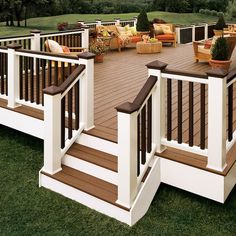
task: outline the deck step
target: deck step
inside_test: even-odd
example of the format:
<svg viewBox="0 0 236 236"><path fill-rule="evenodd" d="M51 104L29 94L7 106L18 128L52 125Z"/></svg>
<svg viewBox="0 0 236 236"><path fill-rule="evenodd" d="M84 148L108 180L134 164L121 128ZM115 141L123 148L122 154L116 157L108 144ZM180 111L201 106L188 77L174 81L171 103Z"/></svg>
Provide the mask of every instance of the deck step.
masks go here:
<svg viewBox="0 0 236 236"><path fill-rule="evenodd" d="M69 155L82 160L93 164L112 171L117 172L117 156L116 156L94 149L75 143L71 146L71 148L67 151L67 155Z"/></svg>
<svg viewBox="0 0 236 236"><path fill-rule="evenodd" d="M106 202L116 206L125 210L129 210L120 205L116 203L117 197L117 186L82 172L74 169L67 166L62 165L62 170L59 172L55 174L51 175L43 171L40 173L60 182L90 195Z"/></svg>

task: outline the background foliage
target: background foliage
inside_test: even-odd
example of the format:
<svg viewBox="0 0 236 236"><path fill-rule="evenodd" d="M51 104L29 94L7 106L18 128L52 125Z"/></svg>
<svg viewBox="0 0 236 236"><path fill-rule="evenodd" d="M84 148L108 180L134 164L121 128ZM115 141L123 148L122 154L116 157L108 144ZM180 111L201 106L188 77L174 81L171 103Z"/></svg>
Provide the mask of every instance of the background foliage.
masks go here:
<svg viewBox="0 0 236 236"><path fill-rule="evenodd" d="M145 9L147 12L154 11L164 11L181 13L186 12L197 12L201 9L207 9L219 12L226 12L228 4L234 5L234 0L160 0L115 0L109 1L111 0L36 0L38 1L30 0L0 0L0 21L5 21L7 25L13 26L15 20L20 27L21 20L25 19L25 26L27 25L26 20L28 18L43 16L50 16L66 14L72 14L76 13L83 14L114 14L135 12L138 13L141 9ZM236 11L228 7L232 14L236 16Z"/></svg>

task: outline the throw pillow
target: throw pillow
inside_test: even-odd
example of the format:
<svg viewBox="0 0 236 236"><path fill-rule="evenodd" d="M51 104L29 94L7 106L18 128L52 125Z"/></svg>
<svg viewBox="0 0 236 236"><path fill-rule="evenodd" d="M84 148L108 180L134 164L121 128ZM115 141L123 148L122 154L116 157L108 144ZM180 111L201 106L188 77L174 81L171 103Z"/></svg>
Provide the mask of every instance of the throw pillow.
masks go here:
<svg viewBox="0 0 236 236"><path fill-rule="evenodd" d="M48 44L50 51L50 52L55 53L63 53L63 49L62 48L56 41L48 39L47 42L48 40Z"/></svg>
<svg viewBox="0 0 236 236"><path fill-rule="evenodd" d="M157 35L164 34L163 30L160 25L156 24L152 25L154 26L154 31L156 36Z"/></svg>
<svg viewBox="0 0 236 236"><path fill-rule="evenodd" d="M131 27L129 27L130 30L133 36L136 36L137 35L137 31L135 26Z"/></svg>
<svg viewBox="0 0 236 236"><path fill-rule="evenodd" d="M166 25L162 24L161 27L165 35L166 34L172 34L173 33L170 26L168 25Z"/></svg>
<svg viewBox="0 0 236 236"><path fill-rule="evenodd" d="M102 32L102 36L105 37L109 37L110 35L107 30L103 30Z"/></svg>
<svg viewBox="0 0 236 236"><path fill-rule="evenodd" d="M125 27L117 26L116 27L119 33L124 32L125 32Z"/></svg>
<svg viewBox="0 0 236 236"><path fill-rule="evenodd" d="M130 29L129 23L128 25L126 25L124 26L125 30L125 31L129 31Z"/></svg>
<svg viewBox="0 0 236 236"><path fill-rule="evenodd" d="M61 47L64 53L69 53L70 51L70 50L67 46L63 46L63 44Z"/></svg>

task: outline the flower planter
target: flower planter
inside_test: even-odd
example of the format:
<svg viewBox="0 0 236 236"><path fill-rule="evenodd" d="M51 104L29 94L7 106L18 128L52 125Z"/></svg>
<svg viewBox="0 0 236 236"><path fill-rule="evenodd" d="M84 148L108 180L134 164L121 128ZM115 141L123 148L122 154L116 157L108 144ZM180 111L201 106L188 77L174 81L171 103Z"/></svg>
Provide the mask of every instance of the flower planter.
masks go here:
<svg viewBox="0 0 236 236"><path fill-rule="evenodd" d="M100 55L95 55L95 62L100 63L102 63L104 59L104 55L102 54L98 54Z"/></svg>
<svg viewBox="0 0 236 236"><path fill-rule="evenodd" d="M230 65L232 61L230 60L225 61L215 60L211 60L213 59L209 60L209 64L211 65L212 69L216 69L218 68L223 69L227 71L229 70Z"/></svg>

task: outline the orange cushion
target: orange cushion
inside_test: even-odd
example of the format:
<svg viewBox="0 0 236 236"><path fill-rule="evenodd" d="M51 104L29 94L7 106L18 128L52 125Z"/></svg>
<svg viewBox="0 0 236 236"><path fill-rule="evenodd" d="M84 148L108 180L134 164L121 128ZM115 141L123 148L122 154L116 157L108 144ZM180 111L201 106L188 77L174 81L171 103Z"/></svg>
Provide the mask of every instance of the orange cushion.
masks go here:
<svg viewBox="0 0 236 236"><path fill-rule="evenodd" d="M136 43L143 40L141 38L140 36L133 36L130 38L132 43Z"/></svg>
<svg viewBox="0 0 236 236"><path fill-rule="evenodd" d="M61 46L64 53L69 53L70 51L70 49L66 46Z"/></svg>
<svg viewBox="0 0 236 236"><path fill-rule="evenodd" d="M161 34L163 35L158 35L157 34L156 39L161 40L174 40L175 38L174 39L174 34Z"/></svg>

